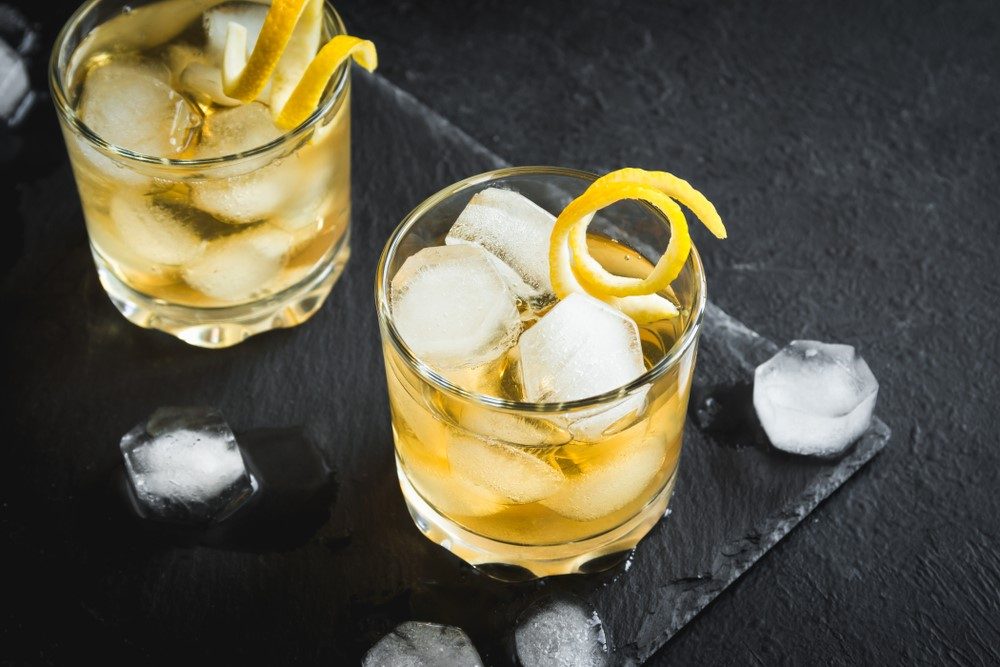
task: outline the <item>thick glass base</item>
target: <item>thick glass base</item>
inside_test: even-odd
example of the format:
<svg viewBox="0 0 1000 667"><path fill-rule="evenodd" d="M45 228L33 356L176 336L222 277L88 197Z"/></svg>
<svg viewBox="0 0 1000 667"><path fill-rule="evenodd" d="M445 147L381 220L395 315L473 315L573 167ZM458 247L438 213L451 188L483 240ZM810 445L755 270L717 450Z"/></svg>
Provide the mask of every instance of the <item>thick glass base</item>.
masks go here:
<svg viewBox="0 0 1000 667"><path fill-rule="evenodd" d="M329 260L321 264L297 284L261 300L230 307L202 308L171 304L162 300L152 298L129 287L114 274L97 252L93 253L100 281L114 305L129 321L141 327L161 330L195 346L207 348L225 348L239 343L253 335L274 329L293 327L306 321L322 306L333 285L342 273L350 254L349 237L345 234L335 252Z"/></svg>
<svg viewBox="0 0 1000 667"><path fill-rule="evenodd" d="M424 535L491 577L506 581L523 581L554 575L597 572L609 569L620 563L637 544L664 515L674 487L676 472L668 481L660 492L637 514L617 528L584 540L552 545L526 545L497 541L467 530L436 511L423 499L409 481L397 458L397 470L404 499L415 523Z"/></svg>

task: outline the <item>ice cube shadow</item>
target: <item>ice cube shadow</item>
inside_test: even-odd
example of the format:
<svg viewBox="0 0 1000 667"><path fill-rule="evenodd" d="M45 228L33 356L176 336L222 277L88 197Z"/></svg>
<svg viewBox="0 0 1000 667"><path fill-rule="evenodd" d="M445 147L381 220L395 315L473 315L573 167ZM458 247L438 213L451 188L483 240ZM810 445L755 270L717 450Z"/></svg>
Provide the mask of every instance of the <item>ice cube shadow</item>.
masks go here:
<svg viewBox="0 0 1000 667"><path fill-rule="evenodd" d="M226 550L254 552L258 553L290 550L308 542L328 520L337 492L336 476L317 448L300 427L256 429L236 434L249 471L257 481L258 489L246 503L222 522L200 526L134 518L150 541L180 546L205 546ZM117 483L125 502L134 506L136 501L123 469L121 465L116 472Z"/></svg>

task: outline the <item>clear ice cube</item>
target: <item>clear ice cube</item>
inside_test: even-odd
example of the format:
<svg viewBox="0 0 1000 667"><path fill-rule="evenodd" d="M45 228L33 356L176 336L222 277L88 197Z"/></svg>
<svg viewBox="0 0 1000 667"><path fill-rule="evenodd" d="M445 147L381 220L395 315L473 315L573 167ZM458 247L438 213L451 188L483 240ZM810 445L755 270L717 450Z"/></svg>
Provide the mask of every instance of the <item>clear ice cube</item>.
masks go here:
<svg viewBox="0 0 1000 667"><path fill-rule="evenodd" d="M294 241L290 235L280 230L264 228L256 228L213 241L203 253L183 267L182 274L187 283L204 294L223 301L234 302L246 301L267 289L280 274Z"/></svg>
<svg viewBox="0 0 1000 667"><path fill-rule="evenodd" d="M410 472L410 480L426 500L438 511L451 516L481 517L494 514L504 509L504 499L486 487L474 484L445 470L440 470L427 465L419 467L419 472Z"/></svg>
<svg viewBox="0 0 1000 667"><path fill-rule="evenodd" d="M830 456L840 453L855 441L870 425L878 391L878 383L867 364L855 351L853 346L802 340L792 342L773 357L756 369L753 400L758 417L772 444L777 448L796 454Z"/></svg>
<svg viewBox="0 0 1000 667"><path fill-rule="evenodd" d="M611 660L603 625L596 611L581 600L567 597L553 598L544 598L522 614L514 633L515 652L519 664L525 667L602 667L610 664Z"/></svg>
<svg viewBox="0 0 1000 667"><path fill-rule="evenodd" d="M543 504L564 517L579 521L591 521L619 510L638 497L660 472L664 457L664 448L658 443L640 443L634 448L626 448L609 461L600 461L579 474L570 476L559 492L543 500Z"/></svg>
<svg viewBox="0 0 1000 667"><path fill-rule="evenodd" d="M0 120L12 125L17 124L24 115L31 104L33 98L27 68L22 57L2 39L0 39Z"/></svg>
<svg viewBox="0 0 1000 667"><path fill-rule="evenodd" d="M201 121L201 113L181 95L172 89L165 79L170 78L166 68L143 64L113 61L91 71L86 78L79 107L80 117L89 128L108 143L145 155L161 157L174 157L186 149Z"/></svg>
<svg viewBox="0 0 1000 667"><path fill-rule="evenodd" d="M275 126L269 109L261 103L253 102L247 104L217 112L206 119L202 131L201 140L196 151L197 158L211 158L240 153L267 144L281 136L281 131Z"/></svg>
<svg viewBox="0 0 1000 667"><path fill-rule="evenodd" d="M446 245L470 244L481 247L500 261L500 271L518 296L535 306L554 300L554 296L549 276L548 250L555 217L519 193L496 188L488 188L474 195L455 221L446 238Z"/></svg>
<svg viewBox="0 0 1000 667"><path fill-rule="evenodd" d="M279 161L226 178L212 178L191 183L191 201L198 208L224 220L239 224L246 224L275 216L290 199L298 186L298 180L310 176L295 167L294 161ZM219 112L207 119L202 134L202 139L195 151L196 158L213 158L240 153L267 144L282 134L275 125L267 108L260 103L250 103ZM232 172L221 172L216 167L215 174ZM247 170L244 166L235 169Z"/></svg>
<svg viewBox="0 0 1000 667"><path fill-rule="evenodd" d="M499 442L471 436L456 436L448 441L448 458L453 474L464 481L489 490L503 497L506 502L512 504L525 504L541 500L555 494L565 481L562 471L541 459L528 450Z"/></svg>
<svg viewBox="0 0 1000 667"><path fill-rule="evenodd" d="M137 426L122 438L120 445L129 479L140 512L144 517L184 522L203 523L222 520L241 506L255 491L256 483L248 471L234 435L220 413L216 409L195 407L183 408L160 408L143 424Z"/></svg>
<svg viewBox="0 0 1000 667"><path fill-rule="evenodd" d="M268 6L252 2L228 2L203 13L203 23L206 37L205 48L208 55L220 64L225 46L229 23L234 22L244 27L247 32L246 57L249 58L258 38L268 11Z"/></svg>
<svg viewBox="0 0 1000 667"><path fill-rule="evenodd" d="M363 662L363 667L482 667L482 660L466 634L460 629L455 627L423 622L408 621L401 624L372 647L365 656Z"/></svg>
<svg viewBox="0 0 1000 667"><path fill-rule="evenodd" d="M526 400L538 402L565 402L592 397L620 387L639 377L645 370L638 328L634 321L617 310L588 295L575 293L562 300L521 336L518 345L521 361L522 383ZM643 407L645 392L640 392L618 402L576 414L569 429L579 438L596 440L607 429Z"/></svg>
<svg viewBox="0 0 1000 667"><path fill-rule="evenodd" d="M179 265L192 260L202 252L205 243L176 211L164 205L153 197L143 195L133 191L122 189L112 197L109 207L110 216L119 237L130 252L152 263L170 265Z"/></svg>
<svg viewBox="0 0 1000 667"><path fill-rule="evenodd" d="M394 323L401 337L420 359L440 369L447 369L477 366L496 359L513 346L522 326L514 298L486 252L474 246L443 246L423 249L407 259L397 272L391 283L391 306Z"/></svg>

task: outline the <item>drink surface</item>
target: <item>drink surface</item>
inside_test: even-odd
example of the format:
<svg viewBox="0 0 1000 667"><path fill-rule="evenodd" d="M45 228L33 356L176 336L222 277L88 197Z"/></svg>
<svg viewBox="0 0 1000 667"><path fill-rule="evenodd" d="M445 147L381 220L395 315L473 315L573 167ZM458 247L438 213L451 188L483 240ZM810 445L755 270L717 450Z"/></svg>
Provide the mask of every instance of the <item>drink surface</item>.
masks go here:
<svg viewBox="0 0 1000 667"><path fill-rule="evenodd" d="M681 449L681 440L694 356L692 345L663 377L631 397L571 416L502 412L429 386L410 370L390 344L385 346L394 432L400 466L414 488L436 510L469 531L497 541L523 545L557 545L590 538L620 526L638 513L673 481ZM513 401L527 401L516 346L495 361L476 367L440 372L463 389ZM690 313L682 309L681 316L639 326L643 366L649 370L669 354L687 327ZM621 276L643 277L653 266L635 251L608 238L591 234L588 238L590 251L608 270ZM552 306L533 313L521 302L522 332L531 330Z"/></svg>
<svg viewBox="0 0 1000 667"><path fill-rule="evenodd" d="M349 101L346 89L329 116L302 135L258 156L223 160L218 165L162 167L110 156L67 131L67 142L97 263L133 290L164 303L200 307L225 307L260 300L295 285L322 268L345 242L350 216L350 136ZM139 154L176 160L221 158L255 149L283 136L274 124L266 95L248 104L238 104L221 93L221 51L229 21L239 22L255 37L268 6L246 2L164 0L129 11L96 27L78 47L68 89L78 118L106 142Z"/></svg>

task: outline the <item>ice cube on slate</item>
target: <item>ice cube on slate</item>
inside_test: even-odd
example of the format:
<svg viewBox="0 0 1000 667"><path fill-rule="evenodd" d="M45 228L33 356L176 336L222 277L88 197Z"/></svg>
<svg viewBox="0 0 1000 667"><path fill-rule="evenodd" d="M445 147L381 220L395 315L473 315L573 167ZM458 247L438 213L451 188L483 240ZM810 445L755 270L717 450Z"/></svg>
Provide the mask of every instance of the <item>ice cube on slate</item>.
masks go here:
<svg viewBox="0 0 1000 667"><path fill-rule="evenodd" d="M602 667L610 664L610 655L602 623L596 611L581 600L567 598L545 598L527 610L520 618L514 634L515 651L519 664L523 667Z"/></svg>
<svg viewBox="0 0 1000 667"><path fill-rule="evenodd" d="M409 621L401 624L372 647L364 657L363 667L482 667L482 660L466 634L460 628L430 623Z"/></svg>
<svg viewBox="0 0 1000 667"><path fill-rule="evenodd" d="M143 424L137 426L122 438L120 445L129 479L141 514L146 517L193 523L205 523L224 519L242 505L256 490L256 482L248 471L233 433L218 410L201 407L170 407L159 409Z"/></svg>
<svg viewBox="0 0 1000 667"><path fill-rule="evenodd" d="M773 357L756 369L753 402L759 419L772 444L777 448L796 454L830 456L843 451L859 437L870 425L878 390L878 383L867 364L850 345L830 344L814 341L797 340L792 342Z"/></svg>
<svg viewBox="0 0 1000 667"><path fill-rule="evenodd" d="M518 344L521 361L522 383L526 399L535 402L564 402L592 397L620 387L639 377L645 370L638 328L634 320L597 299L584 294L574 293L562 300L521 336ZM639 392L615 404L576 414L570 429L578 438L597 439L605 429L642 407L645 392Z"/></svg>
<svg viewBox="0 0 1000 667"><path fill-rule="evenodd" d="M420 359L441 370L476 366L497 359L514 345L521 326L519 315L514 298L486 252L478 247L461 245L426 248L408 258L393 277L391 285L391 309L396 328L403 339Z"/></svg>
<svg viewBox="0 0 1000 667"><path fill-rule="evenodd" d="M10 124L17 124L24 115L33 100L27 68L22 57L2 39L0 39L0 119Z"/></svg>
<svg viewBox="0 0 1000 667"><path fill-rule="evenodd" d="M447 245L469 244L481 247L498 259L501 272L515 294L536 307L555 299L550 281L548 254L551 233L555 223L554 216L519 193L496 188L488 188L474 195L454 223L446 238Z"/></svg>

